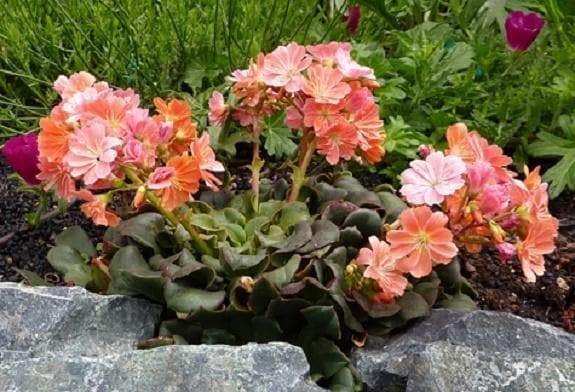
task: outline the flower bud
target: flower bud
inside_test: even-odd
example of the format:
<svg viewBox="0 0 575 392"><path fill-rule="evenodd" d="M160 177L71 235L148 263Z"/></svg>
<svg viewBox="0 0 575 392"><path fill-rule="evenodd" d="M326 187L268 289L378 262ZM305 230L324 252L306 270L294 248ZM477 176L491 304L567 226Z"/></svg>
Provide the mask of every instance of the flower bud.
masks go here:
<svg viewBox="0 0 575 392"><path fill-rule="evenodd" d="M490 221L489 224L489 229L493 238L497 243L503 243L506 236L506 232L501 228L501 226L494 221Z"/></svg>
<svg viewBox="0 0 575 392"><path fill-rule="evenodd" d="M498 255L501 261L506 262L513 258L517 252L515 246L512 244L508 242L503 242L496 245L496 248L498 252Z"/></svg>
<svg viewBox="0 0 575 392"><path fill-rule="evenodd" d="M31 133L26 135L20 135L9 139L3 148L3 154L7 162L17 174L21 177L30 185L37 185L41 182L36 177L40 171L38 167L38 143L36 134Z"/></svg>
<svg viewBox="0 0 575 392"><path fill-rule="evenodd" d="M526 13L519 11L515 11L508 15L505 23L507 44L513 51L526 51L539 34L545 23L542 17L537 13Z"/></svg>

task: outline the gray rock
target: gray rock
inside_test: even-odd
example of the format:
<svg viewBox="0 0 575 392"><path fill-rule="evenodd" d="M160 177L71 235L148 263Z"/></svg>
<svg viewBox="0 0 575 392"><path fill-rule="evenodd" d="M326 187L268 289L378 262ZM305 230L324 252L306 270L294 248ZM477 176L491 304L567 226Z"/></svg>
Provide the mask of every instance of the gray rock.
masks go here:
<svg viewBox="0 0 575 392"><path fill-rule="evenodd" d="M160 319L161 307L145 300L121 296L102 296L90 293L79 287L30 287L13 283L1 282L0 287L0 361L48 355L76 355L89 356L108 355L115 352L123 352L134 348L137 341L152 337Z"/></svg>
<svg viewBox="0 0 575 392"><path fill-rule="evenodd" d="M370 337L366 346L353 353L352 360L371 391L406 391L410 392L431 391L575 391L575 336L549 325L504 313L481 311L463 313L446 310L434 310L431 316L398 335L385 338Z"/></svg>
<svg viewBox="0 0 575 392"><path fill-rule="evenodd" d="M134 351L102 357L82 357L36 358L19 361L0 363L0 390L8 392L33 391L95 391L102 392L141 391L200 391L204 392L251 391L298 392L323 390L307 379L309 368L305 356L300 348L283 343L251 344L237 347L218 345L180 346L168 346L145 351Z"/></svg>

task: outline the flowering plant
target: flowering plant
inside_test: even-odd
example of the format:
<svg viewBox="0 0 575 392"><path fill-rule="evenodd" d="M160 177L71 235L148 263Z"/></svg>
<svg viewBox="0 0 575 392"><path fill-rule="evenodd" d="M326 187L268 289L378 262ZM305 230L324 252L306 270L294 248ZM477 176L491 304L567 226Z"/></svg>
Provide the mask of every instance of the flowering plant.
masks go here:
<svg viewBox="0 0 575 392"><path fill-rule="evenodd" d="M234 71L227 104L222 93L214 92L209 102L209 119L214 126L223 127L232 120L249 129L253 146L252 190L235 192L215 174L225 170L210 146L208 133L199 134L185 101L154 99L157 115L139 107L139 97L131 90L114 89L85 72L57 79L55 87L63 99L42 122L38 143L41 186L66 199L81 199L81 208L95 223L109 226L98 252L80 227L73 227L60 234L48 255L49 262L70 282L99 292L144 296L166 306L165 319L156 338L141 344L145 348L168 344L239 343L283 340L301 346L310 362L312 378L333 389L362 390L361 382L345 353L353 345L362 346L368 334L385 334L428 314L433 305L469 310L475 293L460 273L456 255L462 247L475 253L488 244L495 246L504 262L517 253L528 281L543 273L543 256L552 251L558 223L548 212L546 186L535 169L522 182L506 167L512 162L500 149L459 123L447 130L448 149L442 153L426 146L401 176L403 200L388 189L368 190L351 176L338 172L305 178L315 153L332 165L351 159L373 164L382 160L383 126L372 91L378 86L372 70L353 62L349 44L333 43L305 47L293 43L256 58L246 70ZM261 181L260 138L265 128L265 118L284 112L286 125L300 135L298 162L291 181ZM111 208L116 194L126 195L134 208L124 221ZM155 212L142 212L148 204Z"/></svg>

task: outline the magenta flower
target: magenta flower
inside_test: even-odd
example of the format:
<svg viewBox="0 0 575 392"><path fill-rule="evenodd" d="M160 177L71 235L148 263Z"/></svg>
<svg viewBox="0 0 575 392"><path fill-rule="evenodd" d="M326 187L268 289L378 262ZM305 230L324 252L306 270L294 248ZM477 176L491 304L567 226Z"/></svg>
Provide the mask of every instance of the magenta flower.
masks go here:
<svg viewBox="0 0 575 392"><path fill-rule="evenodd" d="M508 15L505 23L507 43L510 48L515 51L526 51L539 34L545 23L542 17L537 13L527 13L519 11L514 11Z"/></svg>
<svg viewBox="0 0 575 392"><path fill-rule="evenodd" d="M499 257L501 261L506 262L513 258L516 254L517 253L516 249L514 245L508 242L504 242L497 244L496 247Z"/></svg>
<svg viewBox="0 0 575 392"><path fill-rule="evenodd" d="M361 15L361 9L359 5L354 5L349 7L347 16L346 21L346 27L349 33L354 34L356 33L359 26Z"/></svg>
<svg viewBox="0 0 575 392"><path fill-rule="evenodd" d="M403 185L400 191L409 203L418 205L425 204L429 205L440 204L446 196L451 195L465 184L462 175L466 170L465 164L458 156L444 156L442 152L432 152L427 156L425 160L415 160L410 163L410 168L404 171L401 175L401 184Z"/></svg>
<svg viewBox="0 0 575 392"><path fill-rule="evenodd" d="M17 174L18 174L30 185L36 185L41 182L36 177L40 171L38 167L38 143L36 134L28 134L26 135L22 135L11 138L5 145L3 149L3 154L7 162Z"/></svg>

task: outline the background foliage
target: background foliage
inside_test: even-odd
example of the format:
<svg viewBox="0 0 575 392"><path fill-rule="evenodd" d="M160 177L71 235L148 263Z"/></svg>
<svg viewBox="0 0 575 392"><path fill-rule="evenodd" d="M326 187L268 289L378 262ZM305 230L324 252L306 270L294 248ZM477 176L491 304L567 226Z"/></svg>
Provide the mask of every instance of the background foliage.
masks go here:
<svg viewBox="0 0 575 392"><path fill-rule="evenodd" d="M196 120L205 125L206 101L210 91L225 82L225 76L238 67L244 67L251 56L291 41L306 44L332 40L352 40L358 61L374 68L383 86L378 92L382 116L386 120L388 159L380 167L371 169L394 181L409 159L414 158L418 144L439 141L447 125L462 120L514 154L515 163L520 168L530 155L540 158L562 158L561 162L545 175L552 184L552 196L558 195L565 187L575 187L575 160L575 141L572 130L575 107L575 29L575 4L569 1L546 0L360 0L362 15L358 31L354 34L347 32L344 17L345 9L357 1L335 0L123 0L102 0L91 2L72 0L21 1L6 0L0 3L0 142L11 135L37 130L38 118L46 114L57 98L50 85L58 75L85 69L115 85L135 88L146 102L156 95L185 94L194 103ZM519 9L537 11L546 19L546 27L527 53L515 53L506 48L503 24L508 11ZM282 158L294 148L279 149L272 136L266 148L271 155ZM270 131L279 140L286 140L282 126Z"/></svg>

